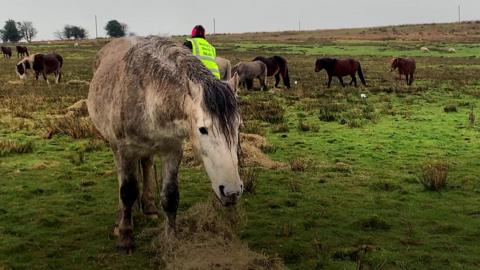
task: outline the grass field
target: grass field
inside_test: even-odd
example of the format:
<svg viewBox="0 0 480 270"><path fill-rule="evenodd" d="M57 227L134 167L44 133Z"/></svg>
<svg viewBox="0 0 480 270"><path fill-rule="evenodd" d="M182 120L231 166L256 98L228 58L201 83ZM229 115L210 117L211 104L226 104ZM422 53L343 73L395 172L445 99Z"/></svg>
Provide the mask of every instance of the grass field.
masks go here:
<svg viewBox="0 0 480 270"><path fill-rule="evenodd" d="M422 54L419 50L426 42L393 40L388 42L360 40L313 42L305 34L302 40L276 42L245 40L234 44L225 36L217 37L218 53L234 61L248 60L258 55L282 54L289 60L291 80L299 82L291 90L275 89L268 92L242 92L240 99L246 132L265 136L270 146L264 150L272 159L293 165L283 169L255 168L255 191L242 197L241 205L246 215L246 224L239 232L240 237L253 250L281 258L290 269L480 269L480 158L480 128L468 119L470 114L477 114L480 94L480 48L477 44L458 41L432 46L432 53ZM159 267L148 230L160 226L161 222L146 221L139 213L135 216L137 251L129 257L116 254L112 231L117 200L117 181L111 152L105 144L90 133L75 135L58 127L58 115L64 115L66 107L87 96L93 58L101 44L82 44L78 49L68 44L37 44L30 46L33 52L57 51L65 57L64 82L59 85L46 86L43 82L19 82L14 73L15 60L0 60L0 269L146 269ZM325 74L312 72L315 56L354 56L362 62L368 87L341 88L335 78L331 89L326 88ZM210 184L203 170L195 167L183 167L180 174L180 215L198 202L211 200ZM389 58L404 55L417 57L417 80L412 88L396 80L397 73L389 73ZM439 191L427 191L420 182L423 165L436 163L448 164L448 185ZM448 54L443 48L457 48L457 54ZM359 98L362 93L367 95L366 99Z"/></svg>

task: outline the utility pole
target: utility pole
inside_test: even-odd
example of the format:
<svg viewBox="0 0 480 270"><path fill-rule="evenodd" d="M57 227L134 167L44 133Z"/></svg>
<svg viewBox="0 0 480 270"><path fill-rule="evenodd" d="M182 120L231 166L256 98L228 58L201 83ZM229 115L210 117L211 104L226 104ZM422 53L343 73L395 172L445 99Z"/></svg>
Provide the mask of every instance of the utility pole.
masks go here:
<svg viewBox="0 0 480 270"><path fill-rule="evenodd" d="M95 38L98 39L98 26L97 19L97 15L95 15Z"/></svg>
<svg viewBox="0 0 480 270"><path fill-rule="evenodd" d="M215 36L216 33L216 20L217 19L213 18L213 30L214 28L213 32Z"/></svg>
<svg viewBox="0 0 480 270"><path fill-rule="evenodd" d="M299 19L298 24L298 31L301 31L301 22Z"/></svg>
<svg viewBox="0 0 480 270"><path fill-rule="evenodd" d="M461 23L461 7L462 6L458 5L458 22Z"/></svg>

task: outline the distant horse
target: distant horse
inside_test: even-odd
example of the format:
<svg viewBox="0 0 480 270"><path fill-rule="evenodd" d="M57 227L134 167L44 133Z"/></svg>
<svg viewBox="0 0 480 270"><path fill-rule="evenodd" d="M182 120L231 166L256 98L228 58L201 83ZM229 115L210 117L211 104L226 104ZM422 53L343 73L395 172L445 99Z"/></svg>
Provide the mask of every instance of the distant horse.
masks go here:
<svg viewBox="0 0 480 270"><path fill-rule="evenodd" d="M254 61L252 62L241 62L235 65L232 71L234 74L238 74L239 78L239 83L246 85L247 90L251 90L253 87L253 83L254 79L258 79L261 86L261 90L267 90L267 78L268 70L266 65L261 61Z"/></svg>
<svg viewBox="0 0 480 270"><path fill-rule="evenodd" d="M399 78L401 81L401 76L404 75L406 76L407 85L412 85L412 84L414 80L414 74L416 70L416 63L415 59L411 58L394 58L391 62L391 71L395 71L398 67L399 74Z"/></svg>
<svg viewBox="0 0 480 270"><path fill-rule="evenodd" d="M226 206L235 204L241 195L243 186L238 170L238 160L239 126L241 121L237 101L229 83L217 80L202 63L180 44L168 39L156 37L142 38L141 37L115 39L103 47L97 55L95 63L96 70L90 85L87 103L89 114L96 128L108 142L113 152L119 180L119 215L115 232L118 236L118 249L129 254L134 247L132 212L133 206L139 195L138 181L143 181L143 192L140 200L144 214L151 217L158 217L158 211L155 205L154 188L154 155L159 154L162 161L162 196L161 203L166 214L167 232L174 233L176 214L179 203L178 181L177 177L182 157L184 139L189 138L203 163L215 194L222 204Z"/></svg>
<svg viewBox="0 0 480 270"><path fill-rule="evenodd" d="M216 62L219 68L219 69L221 76L221 80L226 81L230 80L232 76L231 70L232 70L231 62L227 59L220 57L216 57Z"/></svg>
<svg viewBox="0 0 480 270"><path fill-rule="evenodd" d="M267 67L268 71L267 77L274 76L275 76L275 87L278 87L280 80L280 76L281 76L284 84L288 89L291 87L288 69L287 60L284 58L279 56L275 56L268 58L260 56L253 58L253 61L261 61L265 63Z"/></svg>
<svg viewBox="0 0 480 270"><path fill-rule="evenodd" d="M28 48L24 46L18 46L17 44L16 48L17 54L17 58L21 58L27 56L29 56Z"/></svg>
<svg viewBox="0 0 480 270"><path fill-rule="evenodd" d="M21 79L25 78L29 69L34 70L35 78L37 81L39 76L41 73L45 81L49 84L48 80L47 75L53 73L55 76L55 81L58 85L61 79L61 69L63 65L63 58L59 55L54 53L52 54L35 54L25 58L16 65L16 72Z"/></svg>
<svg viewBox="0 0 480 270"><path fill-rule="evenodd" d="M430 51L428 47L421 47L420 50L424 53L429 53Z"/></svg>
<svg viewBox="0 0 480 270"><path fill-rule="evenodd" d="M366 85L363 72L359 61L352 59L347 59L325 58L317 58L315 65L315 72L318 72L324 69L327 71L328 77L328 86L330 89L332 78L333 76L337 76L343 88L345 85L342 78L345 76L351 76L352 80L350 83L350 85L354 84L357 88L357 84L356 73L357 73L363 85L367 86Z"/></svg>
<svg viewBox="0 0 480 270"><path fill-rule="evenodd" d="M454 48L448 48L447 52L448 51L450 53L456 53L456 49Z"/></svg>
<svg viewBox="0 0 480 270"><path fill-rule="evenodd" d="M6 58L10 59L12 56L12 51L10 47L7 47L1 46L1 50L4 57L5 58Z"/></svg>

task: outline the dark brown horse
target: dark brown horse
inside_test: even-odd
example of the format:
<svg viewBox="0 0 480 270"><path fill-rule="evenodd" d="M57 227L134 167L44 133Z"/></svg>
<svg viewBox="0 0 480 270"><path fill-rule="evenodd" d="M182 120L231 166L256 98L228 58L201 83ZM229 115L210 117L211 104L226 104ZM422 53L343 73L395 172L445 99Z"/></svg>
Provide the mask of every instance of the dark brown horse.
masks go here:
<svg viewBox="0 0 480 270"><path fill-rule="evenodd" d="M354 84L357 88L357 82L356 75L357 71L362 84L366 86L366 84L360 62L356 60L352 59L347 59L325 58L317 58L315 65L315 72L318 72L324 69L327 71L328 77L328 87L332 86L331 85L332 77L337 76L342 86L345 87L343 80L343 76L351 76L352 80L350 83L350 85Z"/></svg>
<svg viewBox="0 0 480 270"><path fill-rule="evenodd" d="M27 47L23 46L18 46L17 44L16 48L17 54L17 58L21 58L27 56L29 56L29 53Z"/></svg>
<svg viewBox="0 0 480 270"><path fill-rule="evenodd" d="M61 69L63 65L63 57L55 53L50 54L35 54L29 57L25 58L16 65L16 71L20 78L25 78L28 70L31 69L35 72L35 78L37 81L41 73L48 85L49 82L46 75L54 73L55 81L58 85L61 79Z"/></svg>
<svg viewBox="0 0 480 270"><path fill-rule="evenodd" d="M268 58L262 56L258 56L253 59L253 61L261 61L265 63L267 67L268 74L267 75L268 77L273 76L275 76L275 87L278 87L278 85L280 81L280 76L281 76L284 84L288 89L291 87L288 69L287 60L284 58L279 56L275 56Z"/></svg>
<svg viewBox="0 0 480 270"><path fill-rule="evenodd" d="M402 78L402 74L406 76L407 85L412 85L412 84L414 80L414 76L416 69L416 63L415 59L411 58L394 58L391 62L391 72L397 69L398 68L399 73L399 77L400 81Z"/></svg>
<svg viewBox="0 0 480 270"><path fill-rule="evenodd" d="M5 58L11 58L12 55L12 51L10 47L7 47L1 46L1 50L4 57Z"/></svg>

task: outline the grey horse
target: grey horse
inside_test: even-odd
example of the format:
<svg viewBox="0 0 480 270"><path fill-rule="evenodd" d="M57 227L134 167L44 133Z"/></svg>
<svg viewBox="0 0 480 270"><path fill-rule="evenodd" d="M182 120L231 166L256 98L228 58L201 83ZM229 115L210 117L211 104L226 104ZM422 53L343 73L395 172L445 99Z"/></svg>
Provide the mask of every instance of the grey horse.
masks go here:
<svg viewBox="0 0 480 270"><path fill-rule="evenodd" d="M231 62L227 59L220 57L216 57L216 62L219 68L221 76L221 80L226 81L230 80L232 76L232 72L231 74L232 69Z"/></svg>
<svg viewBox="0 0 480 270"><path fill-rule="evenodd" d="M232 72L234 74L238 74L239 78L239 83L246 85L247 90L251 90L253 87L253 83L254 79L258 79L260 83L262 91L267 89L267 68L266 64L260 61L253 61L251 62L240 62L233 67Z"/></svg>
<svg viewBox="0 0 480 270"><path fill-rule="evenodd" d="M143 181L143 190L140 200L144 215L157 217L158 211L155 205L152 187L154 180L154 155L158 154L161 158L162 168L162 196L161 203L166 215L167 233L174 233L176 214L179 203L178 172L182 157L184 140L189 138L196 152L203 162L214 192L224 206L234 205L241 195L243 187L238 170L238 144L240 119L239 110L235 96L229 83L217 80L201 62L179 44L171 40L157 37L130 37L113 40L99 51L94 65L96 70L90 85L87 103L89 114L96 128L108 142L113 152L119 180L119 196L118 217L115 232L118 236L118 249L129 254L134 247L132 208L139 196L138 181Z"/></svg>

